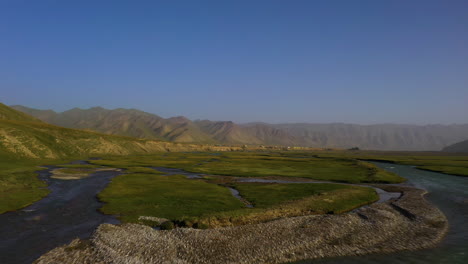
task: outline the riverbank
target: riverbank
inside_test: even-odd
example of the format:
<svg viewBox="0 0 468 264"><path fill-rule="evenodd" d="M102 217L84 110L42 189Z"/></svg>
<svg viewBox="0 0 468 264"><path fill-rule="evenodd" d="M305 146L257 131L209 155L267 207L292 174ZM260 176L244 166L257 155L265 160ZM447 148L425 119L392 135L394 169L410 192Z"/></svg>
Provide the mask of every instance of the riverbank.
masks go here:
<svg viewBox="0 0 468 264"><path fill-rule="evenodd" d="M280 263L325 257L359 255L374 253L387 253L404 250L413 250L432 247L442 239L448 230L448 223L442 212L424 199L425 191L409 187L378 185L375 186L389 192L402 192L401 198L383 203L377 203L356 210L351 213L336 215L314 215L281 219L265 223L204 230L188 228L179 228L169 231L158 231L149 227L135 224L115 225L104 224L99 227L89 241L76 240L68 245L54 249L38 259L36 263L189 263Z"/></svg>
<svg viewBox="0 0 468 264"><path fill-rule="evenodd" d="M51 178L51 170L58 168L50 165L47 169L38 171L38 179L47 186L48 195L42 199L20 210L0 214L0 263L5 264L23 264L31 263L43 254L76 238L89 238L100 224L105 223L116 224L120 222L113 216L100 214L98 210L104 204L96 199L96 193L102 191L111 179L122 172L116 171L97 171L88 177L78 180L63 180Z"/></svg>
<svg viewBox="0 0 468 264"><path fill-rule="evenodd" d="M119 169L113 168L56 168L52 170L51 169L51 174L50 178L64 180L76 180L86 178L90 176L94 173L104 171L115 171L119 172L123 170Z"/></svg>

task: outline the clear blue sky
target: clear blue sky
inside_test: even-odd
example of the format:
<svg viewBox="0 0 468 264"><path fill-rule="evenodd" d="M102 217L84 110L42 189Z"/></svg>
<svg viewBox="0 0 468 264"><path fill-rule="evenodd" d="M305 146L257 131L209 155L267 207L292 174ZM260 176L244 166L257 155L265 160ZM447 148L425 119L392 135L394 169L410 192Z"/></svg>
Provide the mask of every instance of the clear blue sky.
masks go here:
<svg viewBox="0 0 468 264"><path fill-rule="evenodd" d="M165 117L183 115L193 119L230 120L238 122L261 121L277 123L282 122L412 123L468 123L468 0L409 0L277 1L273 0L193 1L129 1L0 0L0 101L8 105L17 104L43 109L65 110L76 107L136 108Z"/></svg>

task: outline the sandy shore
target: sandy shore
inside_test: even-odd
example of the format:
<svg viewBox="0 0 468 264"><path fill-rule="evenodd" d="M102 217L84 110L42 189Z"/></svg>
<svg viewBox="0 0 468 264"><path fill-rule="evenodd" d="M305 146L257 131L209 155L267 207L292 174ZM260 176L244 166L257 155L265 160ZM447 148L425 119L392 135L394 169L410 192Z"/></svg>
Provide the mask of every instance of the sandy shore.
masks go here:
<svg viewBox="0 0 468 264"><path fill-rule="evenodd" d="M68 245L54 249L38 259L35 263L247 263L281 263L325 257L368 254L373 253L386 253L404 250L413 250L431 247L438 243L444 236L448 228L447 220L441 212L424 199L425 191L408 187L377 185L374 186L390 192L403 192L399 199L370 205L345 214L337 215L313 215L280 219L265 223L204 230L180 228L169 231L158 231L146 226L131 224L125 224L120 226L104 224L99 227L89 241L75 240Z"/></svg>
<svg viewBox="0 0 468 264"><path fill-rule="evenodd" d="M65 180L76 180L85 178L91 176L93 173L101 171L119 171L122 169L110 168L102 168L82 169L77 169L77 171L83 171L79 173L69 173L63 172L63 168L58 168L56 169L51 170L51 178Z"/></svg>

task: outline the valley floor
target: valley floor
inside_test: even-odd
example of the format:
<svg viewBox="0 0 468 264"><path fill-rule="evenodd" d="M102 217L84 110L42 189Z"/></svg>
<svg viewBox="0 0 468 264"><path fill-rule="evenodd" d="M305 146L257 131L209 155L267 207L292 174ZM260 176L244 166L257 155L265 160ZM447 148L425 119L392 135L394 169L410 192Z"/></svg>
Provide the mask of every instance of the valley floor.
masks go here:
<svg viewBox="0 0 468 264"><path fill-rule="evenodd" d="M121 254L132 256L138 259L144 259L146 254L162 254L173 260L204 263L212 262L216 252L228 260L246 251L251 253L243 262L283 262L310 258L379 252L389 252L405 248L416 249L433 245L442 238L447 229L447 223L444 216L422 198L423 192L411 188L388 185L402 183L406 179L363 160L384 160L407 164L414 162L423 169L435 165L443 167L448 171L456 169L463 172L467 167L467 156L447 156L395 154L357 151L276 152L163 152L150 155L106 156L99 159L90 159L88 164L65 164L64 160L11 161L1 163L0 193L8 198L0 200L0 208L3 212L19 209L47 195L48 191L44 183L34 176L38 164L60 164L51 177L57 180L71 181L84 179L94 172L111 169L121 171L97 197L105 204L99 210L106 214L117 216L124 226L101 226L91 241L75 241L69 247L59 248L46 255L39 263L75 256L87 261L89 257L101 258L103 263L123 261ZM142 251L121 246L134 235L148 238L154 246L163 243L158 248L138 246ZM403 193L401 197L380 203L373 203L380 199L376 191L381 189ZM236 245L240 240L247 246L254 242L267 240L258 253ZM165 245L168 241L177 241L178 249L185 248L177 257L173 255L173 245ZM280 243L281 238L288 237L281 250L271 243ZM225 253L219 253L216 249L218 244L226 247ZM160 233L150 228L157 227L170 230ZM210 247L214 253L205 253L204 247ZM407 239L402 241L402 234L406 234ZM354 238L355 231L362 235Z"/></svg>
<svg viewBox="0 0 468 264"><path fill-rule="evenodd" d="M143 225L128 224L117 226L104 224L100 226L90 241L75 240L71 244L54 249L40 258L37 263L63 262L68 263L72 260L76 263L229 263L280 263L326 257L375 253L387 253L402 250L414 250L433 246L442 239L447 231L447 220L439 210L425 201L423 197L424 192L418 189L399 187L391 187L391 191L400 191L404 194L398 200L383 204L375 204L348 214L319 216L306 216L281 219L260 224L203 230L188 228L179 228L169 231L158 231Z"/></svg>

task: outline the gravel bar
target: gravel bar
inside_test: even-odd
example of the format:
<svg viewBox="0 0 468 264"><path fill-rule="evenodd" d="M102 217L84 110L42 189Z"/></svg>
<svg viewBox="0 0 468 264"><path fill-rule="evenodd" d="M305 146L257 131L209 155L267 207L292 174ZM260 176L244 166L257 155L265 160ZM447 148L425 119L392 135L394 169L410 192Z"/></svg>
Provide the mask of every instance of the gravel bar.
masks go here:
<svg viewBox="0 0 468 264"><path fill-rule="evenodd" d="M204 230L188 228L179 228L169 231L155 230L150 227L136 224L127 224L119 225L103 224L99 226L90 240L74 240L68 245L56 248L41 256L35 263L123 263L128 264L135 263L282 263L326 257L360 255L374 253L387 253L405 250L416 250L435 246L444 236L448 229L448 223L442 212L424 199L425 191L409 187L381 185L373 185L389 192L402 192L401 197L382 203L376 203L341 215L313 215L280 219L264 223Z"/></svg>

